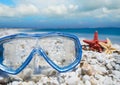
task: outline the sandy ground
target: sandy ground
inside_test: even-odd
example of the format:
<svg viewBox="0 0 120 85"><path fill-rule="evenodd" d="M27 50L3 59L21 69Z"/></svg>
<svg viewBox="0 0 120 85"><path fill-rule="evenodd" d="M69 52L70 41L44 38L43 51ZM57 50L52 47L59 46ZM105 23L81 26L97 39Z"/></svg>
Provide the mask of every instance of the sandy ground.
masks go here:
<svg viewBox="0 0 120 85"><path fill-rule="evenodd" d="M59 73L56 71L46 63L46 62L40 55L36 54L30 63L22 72L17 75L12 75L6 74L1 71L0 74L0 84L3 85L119 85L120 83L120 55L116 53L115 53L108 55L104 54L106 53L101 53L90 51L84 51L83 49L83 53L81 62L76 68L71 71L64 73ZM55 63L61 66L66 65L73 61L74 59L75 52L74 51L74 44L70 40L62 39L54 39L54 43L53 40L51 43L51 39L42 40L39 42L36 40L31 39L33 40L28 39L28 40L23 40L19 41L19 40L8 43L3 47L7 49L6 50L5 52L9 52L5 57L4 64L9 65L9 64L7 63L12 61L13 57L15 59L17 63L14 62L10 65L14 65L12 64L16 65L13 67L14 69L20 66L20 63L24 61L31 51L32 48L36 47L36 41L38 46L42 44L42 48L44 48L46 53L53 59ZM20 32L16 29L17 30L10 30L6 29L4 30L0 29L0 37ZM61 59L61 55L62 56L67 59L69 58L65 56L71 56L68 61L64 64ZM120 50L120 45L116 44L113 44L113 46ZM19 48L19 50L15 48L13 47L11 47L13 49L9 49L11 45L13 45L13 43L15 47ZM81 44L85 44L81 41L85 38L80 38ZM16 52L19 54L14 54L10 52ZM57 58L53 56L58 56ZM63 43L66 42L67 42L67 44ZM15 58L14 56L18 55ZM29 40L30 42L28 45ZM16 49L15 51L12 50ZM67 49L65 47L66 45ZM57 44L55 43L58 42ZM56 47L57 45L57 49ZM59 51L58 49L59 47ZM53 50L54 48L54 52ZM12 55L12 59L11 58Z"/></svg>

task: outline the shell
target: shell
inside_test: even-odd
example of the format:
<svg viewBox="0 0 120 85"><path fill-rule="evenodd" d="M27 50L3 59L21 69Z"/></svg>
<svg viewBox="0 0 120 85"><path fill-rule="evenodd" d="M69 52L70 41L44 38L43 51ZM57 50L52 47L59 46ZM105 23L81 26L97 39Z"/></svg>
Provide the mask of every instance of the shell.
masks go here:
<svg viewBox="0 0 120 85"><path fill-rule="evenodd" d="M90 75L94 75L95 72L94 71L92 66L85 61L82 63L81 64L81 70L83 75L88 74L86 75L92 76Z"/></svg>

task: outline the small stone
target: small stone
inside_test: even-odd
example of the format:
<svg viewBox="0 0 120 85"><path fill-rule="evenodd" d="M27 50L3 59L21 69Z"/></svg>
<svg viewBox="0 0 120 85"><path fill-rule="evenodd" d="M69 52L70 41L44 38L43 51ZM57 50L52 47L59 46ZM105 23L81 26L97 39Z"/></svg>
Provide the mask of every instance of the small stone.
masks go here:
<svg viewBox="0 0 120 85"><path fill-rule="evenodd" d="M81 80L79 80L77 85L84 85L84 82ZM66 85L65 83L64 85Z"/></svg>
<svg viewBox="0 0 120 85"><path fill-rule="evenodd" d="M115 63L120 64L120 55L115 55L117 56L114 56L116 60Z"/></svg>
<svg viewBox="0 0 120 85"><path fill-rule="evenodd" d="M105 59L101 56L97 56L97 59L101 64L104 60Z"/></svg>
<svg viewBox="0 0 120 85"><path fill-rule="evenodd" d="M113 68L111 64L109 63L105 66L110 70L114 69Z"/></svg>
<svg viewBox="0 0 120 85"><path fill-rule="evenodd" d="M31 78L32 81L36 83L36 82L40 82L38 81L42 79L41 78L45 77L45 76L41 74L39 75L33 75Z"/></svg>
<svg viewBox="0 0 120 85"><path fill-rule="evenodd" d="M114 67L116 65L115 62L110 62L110 64Z"/></svg>
<svg viewBox="0 0 120 85"><path fill-rule="evenodd" d="M79 80L80 80L76 73L75 72L71 72L67 74L65 78L65 83L67 83L69 85L77 85Z"/></svg>
<svg viewBox="0 0 120 85"><path fill-rule="evenodd" d="M59 85L56 77L53 77L41 76L41 78L38 82L37 81L35 85Z"/></svg>
<svg viewBox="0 0 120 85"><path fill-rule="evenodd" d="M29 80L28 85L36 85L35 82L31 81L30 82Z"/></svg>
<svg viewBox="0 0 120 85"><path fill-rule="evenodd" d="M107 59L105 61L106 64L111 62Z"/></svg>
<svg viewBox="0 0 120 85"><path fill-rule="evenodd" d="M81 67L81 71L84 76L86 74L90 76L94 74L94 73L93 69L91 65L84 61Z"/></svg>
<svg viewBox="0 0 120 85"><path fill-rule="evenodd" d="M10 76L10 80L13 81L22 81L24 80L17 75L8 75Z"/></svg>
<svg viewBox="0 0 120 85"><path fill-rule="evenodd" d="M92 65L94 65L98 63L99 62L95 59L91 59L89 63Z"/></svg>
<svg viewBox="0 0 120 85"><path fill-rule="evenodd" d="M57 78L59 83L64 83L65 81L66 74L64 73L63 73L59 75L58 76Z"/></svg>
<svg viewBox="0 0 120 85"><path fill-rule="evenodd" d="M120 71L120 65L118 64L115 65L115 70L116 70Z"/></svg>
<svg viewBox="0 0 120 85"><path fill-rule="evenodd" d="M83 77L83 81L90 80L90 77L88 75L84 75Z"/></svg>
<svg viewBox="0 0 120 85"><path fill-rule="evenodd" d="M85 85L91 85L90 81L86 80L85 83Z"/></svg>
<svg viewBox="0 0 120 85"><path fill-rule="evenodd" d="M105 80L103 81L103 85L113 85L113 82L111 77L105 76Z"/></svg>
<svg viewBox="0 0 120 85"><path fill-rule="evenodd" d="M99 74L95 74L95 78L98 80L102 78L103 76Z"/></svg>
<svg viewBox="0 0 120 85"><path fill-rule="evenodd" d="M18 85L28 85L28 82L22 82Z"/></svg>
<svg viewBox="0 0 120 85"><path fill-rule="evenodd" d="M13 81L11 85L20 85L21 82L17 81Z"/></svg>
<svg viewBox="0 0 120 85"><path fill-rule="evenodd" d="M82 59L84 61L88 60L87 59L87 55L85 54L83 54Z"/></svg>
<svg viewBox="0 0 120 85"><path fill-rule="evenodd" d="M112 70L112 74L113 74L115 78L120 79L120 71L118 71L114 70L113 72Z"/></svg>
<svg viewBox="0 0 120 85"><path fill-rule="evenodd" d="M65 81L64 77L58 77L59 84L60 83L64 83Z"/></svg>
<svg viewBox="0 0 120 85"><path fill-rule="evenodd" d="M113 85L120 85L120 81L118 81L114 79L113 81Z"/></svg>
<svg viewBox="0 0 120 85"><path fill-rule="evenodd" d="M10 80L10 78L8 77L9 78L0 76L0 84L4 84L9 82Z"/></svg>
<svg viewBox="0 0 120 85"><path fill-rule="evenodd" d="M115 63L120 64L120 59L115 61L117 62Z"/></svg>
<svg viewBox="0 0 120 85"><path fill-rule="evenodd" d="M49 76L56 76L57 75L57 71L53 70L54 71L50 71L48 75Z"/></svg>
<svg viewBox="0 0 120 85"><path fill-rule="evenodd" d="M24 79L22 80L27 80L31 78L32 70L33 69L27 68L22 71L24 72L22 72L19 74L18 74L20 78Z"/></svg>
<svg viewBox="0 0 120 85"><path fill-rule="evenodd" d="M91 84L92 85L97 85L97 81L93 76L90 80Z"/></svg>
<svg viewBox="0 0 120 85"><path fill-rule="evenodd" d="M79 66L77 70L76 71L76 72L78 76L79 78L81 74L81 68Z"/></svg>
<svg viewBox="0 0 120 85"><path fill-rule="evenodd" d="M95 65L93 66L95 70L101 74L106 74L108 72L104 66Z"/></svg>
<svg viewBox="0 0 120 85"><path fill-rule="evenodd" d="M98 81L97 79L97 85L105 85L103 83L105 80L105 76L101 77Z"/></svg>

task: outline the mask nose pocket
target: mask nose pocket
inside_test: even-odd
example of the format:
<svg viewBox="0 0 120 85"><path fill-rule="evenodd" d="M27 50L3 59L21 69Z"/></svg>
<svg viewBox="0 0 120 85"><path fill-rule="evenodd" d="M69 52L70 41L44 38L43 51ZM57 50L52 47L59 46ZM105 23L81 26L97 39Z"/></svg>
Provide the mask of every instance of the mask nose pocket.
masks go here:
<svg viewBox="0 0 120 85"><path fill-rule="evenodd" d="M29 68L30 69L32 70L32 74L33 76L41 74L49 75L49 72L54 71L53 67L52 69L51 67L45 60L43 57L42 52L40 54L40 51L36 51L36 52L32 59L28 65L25 69ZM24 71L24 70L23 69L23 71Z"/></svg>

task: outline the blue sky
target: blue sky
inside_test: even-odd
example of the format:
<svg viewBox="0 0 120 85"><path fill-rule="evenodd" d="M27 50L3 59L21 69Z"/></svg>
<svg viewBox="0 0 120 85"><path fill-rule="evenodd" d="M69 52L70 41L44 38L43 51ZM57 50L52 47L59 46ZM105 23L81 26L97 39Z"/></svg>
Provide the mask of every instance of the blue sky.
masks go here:
<svg viewBox="0 0 120 85"><path fill-rule="evenodd" d="M59 28L87 28L106 27L120 27L120 0L79 0L0 0L0 28L13 28L11 27L18 28Z"/></svg>

